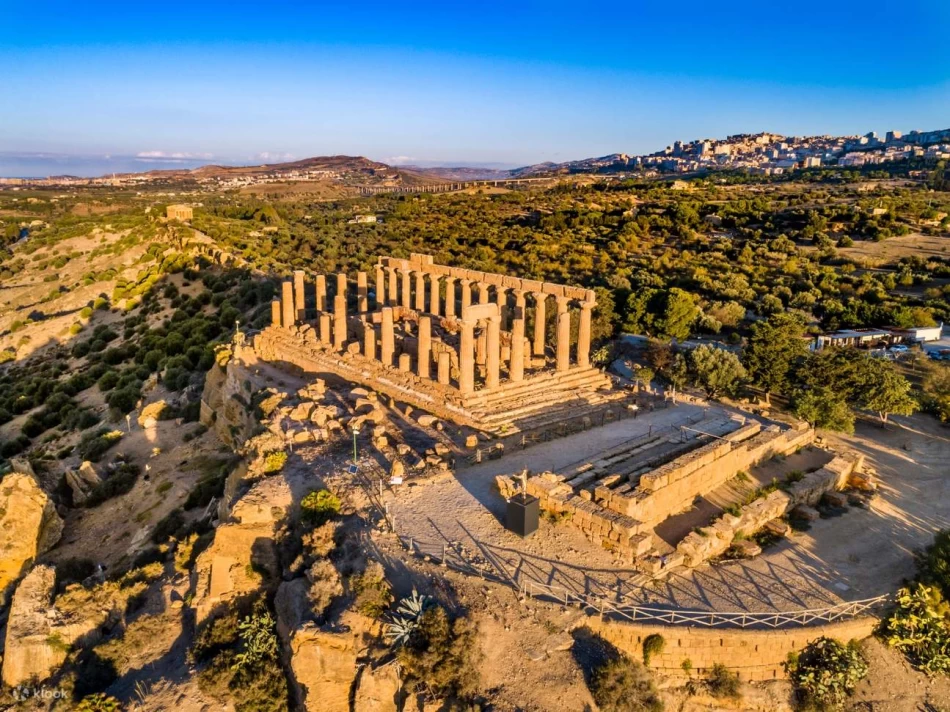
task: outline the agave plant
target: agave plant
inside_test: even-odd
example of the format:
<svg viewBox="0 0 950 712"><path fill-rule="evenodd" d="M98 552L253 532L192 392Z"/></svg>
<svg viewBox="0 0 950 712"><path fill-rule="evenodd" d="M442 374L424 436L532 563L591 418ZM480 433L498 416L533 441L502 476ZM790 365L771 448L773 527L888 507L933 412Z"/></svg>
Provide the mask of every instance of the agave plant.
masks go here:
<svg viewBox="0 0 950 712"><path fill-rule="evenodd" d="M400 647L407 643L412 634L417 628L422 615L434 602L431 597L419 594L417 590L413 589L412 594L400 600L398 606L392 616L392 621L385 626L385 635L390 639L392 647Z"/></svg>

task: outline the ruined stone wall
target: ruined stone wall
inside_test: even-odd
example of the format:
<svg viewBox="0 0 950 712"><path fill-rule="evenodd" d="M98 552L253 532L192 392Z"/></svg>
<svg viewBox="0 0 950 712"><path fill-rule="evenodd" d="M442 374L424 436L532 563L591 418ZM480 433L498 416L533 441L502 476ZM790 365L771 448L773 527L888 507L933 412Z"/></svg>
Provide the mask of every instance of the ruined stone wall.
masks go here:
<svg viewBox="0 0 950 712"><path fill-rule="evenodd" d="M742 507L738 516L726 513L712 524L688 535L679 543L676 550L677 562L681 555L685 566L694 567L727 551L737 536L750 536L773 520L783 516L794 507L801 504L810 505L816 504L825 493L843 488L852 472L861 466L863 455L836 456L822 468L806 475L803 479L790 485L786 491L777 490Z"/></svg>
<svg viewBox="0 0 950 712"><path fill-rule="evenodd" d="M864 617L844 622L781 630L717 629L622 622L592 617L588 623L588 627L634 659L642 659L644 638L654 634L662 635L665 642L663 652L650 658L650 667L669 675L686 676L682 661L689 660L694 675L702 676L717 664L722 664L738 674L742 681L760 681L786 678L784 664L789 653L800 651L811 642L821 637L830 637L840 641L861 640L870 636L879 621L872 617Z"/></svg>
<svg viewBox="0 0 950 712"><path fill-rule="evenodd" d="M640 484L634 492L627 494L615 493L601 504L647 525L654 526L670 516L687 509L698 496L703 496L726 482L739 472L777 455L788 454L810 443L814 438L814 430L806 426L782 431L775 424L758 433L759 424L750 424L733 433L726 439L716 441L691 452L641 477Z"/></svg>

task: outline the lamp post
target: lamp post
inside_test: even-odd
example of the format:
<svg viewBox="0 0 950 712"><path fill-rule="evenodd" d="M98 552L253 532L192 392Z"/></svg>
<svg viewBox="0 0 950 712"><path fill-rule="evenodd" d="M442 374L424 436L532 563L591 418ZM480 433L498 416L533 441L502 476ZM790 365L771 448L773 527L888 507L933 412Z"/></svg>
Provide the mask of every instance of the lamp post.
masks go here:
<svg viewBox="0 0 950 712"><path fill-rule="evenodd" d="M357 450L357 436L360 431L358 426L355 425L351 428L353 436L353 462L356 466L358 457Z"/></svg>

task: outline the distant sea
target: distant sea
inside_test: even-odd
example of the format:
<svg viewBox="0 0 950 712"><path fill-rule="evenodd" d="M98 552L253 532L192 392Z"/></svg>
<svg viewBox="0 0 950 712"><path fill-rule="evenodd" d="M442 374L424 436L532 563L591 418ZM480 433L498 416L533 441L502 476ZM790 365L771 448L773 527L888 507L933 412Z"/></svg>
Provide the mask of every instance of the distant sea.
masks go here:
<svg viewBox="0 0 950 712"><path fill-rule="evenodd" d="M38 178L67 175L82 177L95 177L118 173L144 172L150 170L195 168L210 162L206 159L192 159L159 160L129 156L77 156L47 153L26 153L0 152L0 177Z"/></svg>

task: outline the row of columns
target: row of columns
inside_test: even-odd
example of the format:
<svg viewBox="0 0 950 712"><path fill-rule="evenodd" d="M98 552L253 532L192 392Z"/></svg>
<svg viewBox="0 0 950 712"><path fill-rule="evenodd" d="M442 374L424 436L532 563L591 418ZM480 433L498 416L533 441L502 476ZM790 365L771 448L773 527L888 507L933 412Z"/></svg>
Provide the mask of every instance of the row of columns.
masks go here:
<svg viewBox="0 0 950 712"><path fill-rule="evenodd" d="M510 320L513 332L515 323L509 317L508 292L514 292L517 308L523 316L526 311L526 291L443 275L434 275L425 270L376 265L376 287L377 303L382 307L383 301L390 306L401 306L421 312L426 311L434 316L456 317L456 281L460 287L460 304L462 311L473 303L473 289L477 291L477 304L490 303L490 287L495 286L495 302L499 307L503 328ZM567 370L570 362L570 329L569 298L556 296L557 307L556 338L556 361L558 370ZM542 292L532 292L535 310L532 351L535 356L544 356L546 344L546 304L550 295ZM579 331L577 347L577 364L582 367L589 367L592 310L594 302L585 301L580 304ZM441 293L441 282L445 280L445 299L443 308ZM413 280L415 284L414 301L412 291ZM426 289L426 276L430 285Z"/></svg>
<svg viewBox="0 0 950 712"><path fill-rule="evenodd" d="M531 292L535 305L534 333L530 346L525 343L527 292L514 289L515 307L510 312L507 303L508 287L496 287L497 313L482 321L485 325L485 387L492 390L500 385L501 335L504 320L510 316L511 336L509 379L514 382L523 381L526 347L536 356L544 356L547 293ZM326 310L328 300L325 275L316 276L316 303L319 340L339 350L344 349L347 339L347 277L341 272L337 277L332 313ZM390 267L388 282L381 266L377 266L376 285L377 304L383 297L392 304L399 296L402 306L409 306L411 293L410 275L415 279L415 309L425 311L425 272L421 270L399 270ZM292 280L281 284L281 298L272 302L272 324L286 327L305 320L305 274L296 270ZM462 393L473 393L475 381L475 330L479 320L462 319L459 344L459 388ZM568 297L556 296L555 367L558 372L570 369L571 316ZM478 304L489 304L489 285L446 276L445 316L455 317L455 281L460 282L462 314L472 303L472 287L478 290ZM417 367L419 377L430 378L432 357L431 317L423 314L419 317ZM395 350L394 315L392 306L382 306L379 345L379 360L392 367ZM585 301L580 304L577 350L577 365L588 368L593 301ZM438 316L441 307L439 285L442 276L427 274L430 278L429 305L431 315ZM366 272L357 274L357 301L360 312L369 311ZM365 356L375 359L377 351L376 332L371 325L365 331L362 349ZM440 383L449 383L450 356L444 351L437 356L437 376ZM402 272L402 284L397 284L397 272Z"/></svg>

